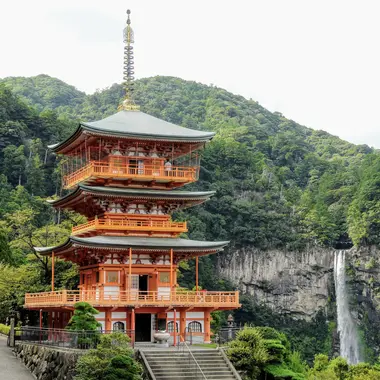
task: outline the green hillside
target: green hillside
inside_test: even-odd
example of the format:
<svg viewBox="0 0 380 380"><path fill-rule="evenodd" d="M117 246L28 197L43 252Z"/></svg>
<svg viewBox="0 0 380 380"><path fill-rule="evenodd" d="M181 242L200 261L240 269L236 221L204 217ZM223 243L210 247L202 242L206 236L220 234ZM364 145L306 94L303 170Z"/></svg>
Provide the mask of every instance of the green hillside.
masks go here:
<svg viewBox="0 0 380 380"><path fill-rule="evenodd" d="M156 77L136 81L136 100L145 112L183 126L216 131L218 135L205 151L200 182L192 187L217 190L217 196L203 207L190 212L191 236L210 239L231 239L234 245L251 244L259 248L282 247L299 250L309 241L324 245L333 245L340 240L348 240L349 235L358 245L363 238L371 240L370 229L358 233L354 227L358 220L356 202L349 207L357 191L362 160L373 151L367 146L355 146L325 132L312 130L287 119L278 113L271 113L256 102L230 93L222 89L170 77ZM61 81L44 75L31 78L9 78L2 80L14 93L22 96L36 106L36 113L43 108L42 118L50 107L56 111L59 119L69 125L46 132L43 127L36 135L31 126L26 134L33 138L40 138L43 145L56 142L75 127L75 119L95 120L114 113L123 94L122 86L115 84L103 91L87 96ZM23 141L15 141L13 145L18 146ZM377 156L371 156L370 161L376 160ZM11 177L11 183L15 185L15 179Z"/></svg>
<svg viewBox="0 0 380 380"><path fill-rule="evenodd" d="M217 135L203 153L200 181L187 189L216 190L216 196L206 204L176 215L182 221L185 217L189 222L189 237L194 239L231 240L230 249L253 246L264 250L274 248L299 251L308 244L332 247L342 244L379 244L380 204L380 155L365 145L359 146L344 141L325 132L312 130L287 119L279 113L271 113L256 102L230 93L222 89L170 77L155 77L136 81L136 99L143 111L171 122L191 128L217 131ZM49 289L50 265L33 251L33 245L45 246L58 244L66 238L73 224L83 221L82 217L67 212L55 214L45 202L47 196L62 195L58 159L45 148L50 143L56 143L72 132L80 119L95 120L114 113L123 95L122 87L116 84L92 95L87 95L57 79L42 75L31 78L7 78L0 81L0 323L12 308L21 310L23 292ZM207 289L230 289L231 285L218 277L212 257L202 258L200 273L200 284ZM57 268L56 286L71 288L77 283L76 268L67 263L59 262ZM182 268L181 285L193 287L192 262ZM14 277L14 283L1 280Z"/></svg>

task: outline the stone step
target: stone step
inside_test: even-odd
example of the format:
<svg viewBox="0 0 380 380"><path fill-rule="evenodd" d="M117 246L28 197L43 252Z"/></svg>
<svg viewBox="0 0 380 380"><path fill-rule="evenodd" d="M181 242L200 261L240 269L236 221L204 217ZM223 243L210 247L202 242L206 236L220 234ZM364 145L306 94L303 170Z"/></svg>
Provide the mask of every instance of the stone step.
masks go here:
<svg viewBox="0 0 380 380"><path fill-rule="evenodd" d="M171 375L165 374L163 375L159 375L155 376L157 380L170 380L174 379L178 380L182 379L191 380L199 380L203 379L201 374L197 375L196 374L184 375ZM231 375L213 375L209 376L208 374L207 379L214 379L219 380L217 379L223 380L237 380Z"/></svg>
<svg viewBox="0 0 380 380"><path fill-rule="evenodd" d="M177 368L179 364L183 369L192 368L194 368L195 365L194 362L192 364L186 363L176 363L164 365L154 364L149 363L153 371L153 369L166 368ZM201 365L198 363L201 368L204 369L223 367L224 369L224 364L218 364L217 366L213 364L203 364Z"/></svg>
<svg viewBox="0 0 380 380"><path fill-rule="evenodd" d="M201 370L206 378L212 380L236 380L236 377L219 350L199 350L188 352L184 351L158 350L144 352L146 359L157 380L204 380ZM195 364L194 357L197 362Z"/></svg>

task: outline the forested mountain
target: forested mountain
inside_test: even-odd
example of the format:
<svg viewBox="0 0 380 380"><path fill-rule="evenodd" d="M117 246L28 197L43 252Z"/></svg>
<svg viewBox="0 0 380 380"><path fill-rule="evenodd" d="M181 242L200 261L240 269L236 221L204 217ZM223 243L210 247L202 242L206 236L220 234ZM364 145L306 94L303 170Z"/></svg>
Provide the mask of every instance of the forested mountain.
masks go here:
<svg viewBox="0 0 380 380"><path fill-rule="evenodd" d="M371 234L371 222L367 221L365 230L359 231L355 226L365 218L371 218L371 206L363 200L359 206L354 194L367 192L359 187L361 178L366 182L365 173L375 167L378 157L368 146L355 146L325 132L312 130L287 119L278 113L271 113L256 102L232 94L222 89L170 77L156 77L136 81L136 99L143 111L171 122L190 128L217 131L217 136L203 155L201 181L192 187L217 190L217 196L203 207L190 212L191 216L190 224L192 236L210 239L231 239L234 244L252 244L260 248L279 247L299 249L309 241L324 245L333 245L341 239L348 240L348 235L357 245L364 239L377 243L377 238ZM35 110L29 112L41 120L42 125L37 127L17 110L15 115L6 115L3 122L18 121L25 125L16 135L22 136L11 141L8 129L6 145L13 144L3 153L5 162L12 162L3 171L12 185L16 185L19 177L24 178L20 183L33 192L28 181L27 171L31 168L29 143L38 137L41 141L39 159L46 160L44 149L48 143L55 143L73 130L78 120L95 120L114 113L123 95L122 87L115 84L106 90L87 96L61 81L44 75L31 78L7 78L3 80L5 86L35 105ZM57 182L52 190L51 173L46 173L46 186L39 181L42 191L35 193L41 195L50 195L56 190ZM24 157L14 159L18 147L24 145ZM361 212L369 212L365 217Z"/></svg>
<svg viewBox="0 0 380 380"><path fill-rule="evenodd" d="M312 130L289 120L279 113L271 113L256 102L230 93L222 89L170 77L154 77L136 81L135 97L144 112L186 127L216 131L217 135L203 153L200 181L187 189L216 190L216 195L207 203L176 215L180 219L186 218L189 222L189 237L194 239L231 240L231 248L253 246L262 250L278 248L297 252L307 245L331 247L341 244L380 244L380 154L367 146L351 144L325 132ZM116 84L102 91L87 95L57 79L44 75L30 78L6 78L0 81L0 263L0 321L4 319L10 308L21 308L23 292L48 289L50 272L49 263L34 253L32 245L54 245L64 240L72 225L81 221L81 217L69 213L55 214L45 202L47 196L62 195L58 159L46 149L47 145L61 140L75 129L79 120L96 120L114 113L123 95L122 87ZM222 289L224 282L217 276L211 258L203 258L200 276L201 284L208 289ZM76 269L69 264L60 262L57 266L57 286L71 287L75 285ZM181 281L184 286L193 286L193 279L190 267L184 266Z"/></svg>

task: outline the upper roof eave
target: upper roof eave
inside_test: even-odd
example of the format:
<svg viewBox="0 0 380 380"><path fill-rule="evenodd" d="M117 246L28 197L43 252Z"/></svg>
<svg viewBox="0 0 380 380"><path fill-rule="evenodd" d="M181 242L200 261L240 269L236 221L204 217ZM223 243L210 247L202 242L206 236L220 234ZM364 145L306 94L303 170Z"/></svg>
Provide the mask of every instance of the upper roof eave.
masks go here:
<svg viewBox="0 0 380 380"><path fill-rule="evenodd" d="M61 198L54 200L48 200L49 204L56 206L81 194L82 193L87 193L112 196L127 197L149 198L150 197L160 199L189 200L203 200L205 201L215 194L215 191L195 192L178 191L172 190L168 191L162 190L154 191L156 190L142 189L118 188L109 187L89 186L79 184L75 190Z"/></svg>
<svg viewBox="0 0 380 380"><path fill-rule="evenodd" d="M100 121L90 122L81 122L75 132L63 142L50 145L49 148L55 152L59 153L74 141L85 131L94 135L147 140L158 140L178 142L198 143L210 141L215 136L215 132L205 132L182 127L144 113L139 111L120 111Z"/></svg>
<svg viewBox="0 0 380 380"><path fill-rule="evenodd" d="M222 250L230 241L213 242L192 240L177 238L151 238L119 236L104 236L82 237L70 236L66 242L56 247L35 247L34 250L44 256L49 255L53 252L58 252L73 246L78 246L95 248L124 249L159 250L173 249L174 252L199 251L211 250L216 252Z"/></svg>

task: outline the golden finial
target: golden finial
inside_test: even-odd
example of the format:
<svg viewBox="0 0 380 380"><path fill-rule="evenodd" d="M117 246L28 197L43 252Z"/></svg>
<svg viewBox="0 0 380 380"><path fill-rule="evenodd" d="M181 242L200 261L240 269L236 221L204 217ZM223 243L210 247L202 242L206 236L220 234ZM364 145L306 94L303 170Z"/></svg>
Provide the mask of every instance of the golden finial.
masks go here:
<svg viewBox="0 0 380 380"><path fill-rule="evenodd" d="M127 9L127 25L124 29L123 33L124 37L124 65L123 76L125 92L125 98L122 103L118 108L118 110L139 110L139 106L135 104L133 97L134 85L134 63L133 48L132 44L134 43L134 33L131 27L130 15L131 11Z"/></svg>

